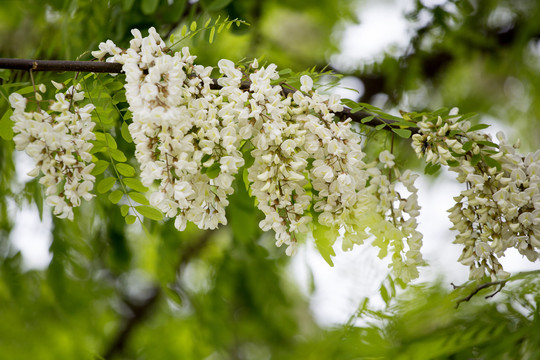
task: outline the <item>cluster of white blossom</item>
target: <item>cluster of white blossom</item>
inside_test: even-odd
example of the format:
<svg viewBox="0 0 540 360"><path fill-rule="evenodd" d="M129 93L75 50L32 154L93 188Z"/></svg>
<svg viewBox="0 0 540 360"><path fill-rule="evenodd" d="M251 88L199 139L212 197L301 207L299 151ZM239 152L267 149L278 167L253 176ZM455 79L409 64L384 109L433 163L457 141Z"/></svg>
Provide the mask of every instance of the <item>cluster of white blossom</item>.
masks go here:
<svg viewBox="0 0 540 360"><path fill-rule="evenodd" d="M192 64L195 57L190 55L187 47L171 56L165 52L166 45L152 27L149 36L143 38L138 30L132 30L134 37L127 51L122 51L109 41L100 45L100 50L92 54L97 57L102 57L106 54L111 55L107 60L122 63L126 78L126 95L133 117L129 130L136 146L135 154L141 169L141 179L144 185L149 186L156 182L159 188L150 197L150 203L168 216L175 219L175 227L184 230L188 221L195 223L202 229L214 229L220 224L226 224L225 208L228 204L227 196L233 192L232 183L244 161L239 148L242 138L237 136L247 121L247 115L243 120L236 117L233 101L225 101L224 96L211 90L213 80L210 76L213 68ZM228 69L221 63L222 73Z"/></svg>
<svg viewBox="0 0 540 360"><path fill-rule="evenodd" d="M394 210L394 184L376 168L377 162L367 165L362 161L361 137L351 128L351 120L336 122L336 113L343 110L339 96L321 94L313 89L313 79L302 75L300 91L286 92L277 82L279 75L274 64L261 68L256 60L245 69L224 58L217 63L222 76L215 82L210 76L213 68L194 64L194 58L186 47L179 53L172 53L152 27L144 39L138 30L133 30L134 39L127 50L118 49L111 41L100 44L100 50L92 53L96 58L121 63L126 76L126 95L133 117L129 130L136 146L135 154L140 165L142 181L147 186L156 185L150 197L151 204L175 220L175 226L182 231L189 220L202 229L214 228L226 223L225 210L228 195L233 192L232 183L240 168L245 165L243 151L254 159L247 169L251 192L265 217L259 224L263 230L275 230L277 246L285 244L289 255L295 252L298 234L307 232L314 212L319 223L331 228L344 228L347 240L363 225L354 224L353 215L359 215L363 197L370 196L374 199L383 199L387 202L378 208L375 202L368 212L379 214L381 220L390 219L399 236L395 232L393 247L401 260L405 240L409 242L405 263L419 265L417 251L422 239L416 231L416 191L407 199L398 199ZM360 232L375 235L376 224L364 225ZM393 155L385 153L381 160L391 169L394 163L384 161ZM411 190L414 178L408 172L405 181ZM388 231L381 228L378 235L390 240ZM348 225L344 226L345 219L349 219Z"/></svg>
<svg viewBox="0 0 540 360"><path fill-rule="evenodd" d="M46 111L39 105L32 111L25 111L27 106L27 99L17 93L10 94L9 100L13 110L11 118L14 122L14 140L17 150L25 150L28 155L34 159L36 166L28 175L35 177L42 173L39 182L46 187L47 203L53 207L54 214L61 218L73 219L73 207L80 206L80 199L90 200L93 196L91 192L94 186L95 177L91 173L95 165L92 161L92 156L90 152L93 146L89 141L97 139L92 131L95 123L91 121L91 113L95 107L91 103L80 108L78 103L85 98L80 86L69 87L66 92L58 92ZM37 87L41 93L46 91L46 86L42 84ZM41 94L36 92L36 100L41 104ZM64 85L52 82L58 89Z"/></svg>
<svg viewBox="0 0 540 360"><path fill-rule="evenodd" d="M366 186L357 193L357 201L352 209L348 210L340 220L347 231L343 240L343 246L344 250L352 248L353 244L361 244L372 236L376 237L372 245L380 247L380 258L385 257L389 249L393 252L391 266L397 278L407 282L418 277L418 267L425 264L420 251L422 244L422 234L417 231L417 218L420 214L417 194L418 190L414 183L418 176L407 170L402 173L395 167L394 156L388 151L384 151L379 154L379 162L384 167L370 167L367 171L368 176ZM405 196L396 188L398 184L402 185L409 194Z"/></svg>
<svg viewBox="0 0 540 360"><path fill-rule="evenodd" d="M425 156L430 163L449 164L451 170L457 172L457 180L468 185L455 199L456 203L449 211L454 230L459 232L454 242L465 246L459 260L463 265L470 266L470 279L478 279L488 275L493 279L508 277L508 273L504 271L498 260L508 248L514 247L531 261L538 259L540 245L540 150L523 157L515 152L517 147L507 144L502 133L497 133L498 145L491 142L490 136L476 131L470 131L471 125L468 121L461 121L458 115L445 119L439 118L435 121L419 121L420 134L413 135L413 147L419 156Z"/></svg>

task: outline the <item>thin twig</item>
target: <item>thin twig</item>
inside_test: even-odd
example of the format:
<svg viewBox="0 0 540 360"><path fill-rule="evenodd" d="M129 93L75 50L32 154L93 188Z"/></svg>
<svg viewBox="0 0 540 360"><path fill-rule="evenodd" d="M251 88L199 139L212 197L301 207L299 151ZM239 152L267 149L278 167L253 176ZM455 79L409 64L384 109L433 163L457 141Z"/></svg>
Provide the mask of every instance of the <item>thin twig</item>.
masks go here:
<svg viewBox="0 0 540 360"><path fill-rule="evenodd" d="M31 82L33 87L35 99L36 99L37 105L38 110L41 112L40 101L38 98L38 94L36 88L34 79L33 74L33 70L31 69L28 70L30 76Z"/></svg>
<svg viewBox="0 0 540 360"><path fill-rule="evenodd" d="M506 284L509 280L510 279L505 279L507 280L502 280L498 281L488 282L480 285L475 288L472 293L471 293L467 296L463 298L458 300L455 307L456 307L456 310L462 302L467 302L469 301L479 292L484 289L493 286L499 286L499 288L494 292L486 296L485 295L485 299L491 298L501 291ZM452 283L451 284L454 288L455 289L459 288L463 288L463 286L457 286Z"/></svg>
<svg viewBox="0 0 540 360"><path fill-rule="evenodd" d="M500 287L492 293L483 298L488 299L494 296L500 292L508 282L518 280L522 280L529 276L534 275L540 275L540 268L539 270L535 270L520 272L504 280L489 282L482 284L478 285L471 294L457 301L456 308L459 308L460 303L469 301L480 291L484 289L489 287L498 285ZM456 285L452 282L451 285L454 289L463 289L467 287L467 285Z"/></svg>

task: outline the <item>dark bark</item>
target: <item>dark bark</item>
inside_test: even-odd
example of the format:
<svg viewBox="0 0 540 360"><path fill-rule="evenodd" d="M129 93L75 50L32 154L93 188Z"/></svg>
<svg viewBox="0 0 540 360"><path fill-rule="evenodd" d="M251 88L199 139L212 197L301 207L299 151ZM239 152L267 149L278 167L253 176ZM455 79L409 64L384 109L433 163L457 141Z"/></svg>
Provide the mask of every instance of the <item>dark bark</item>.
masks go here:
<svg viewBox="0 0 540 360"><path fill-rule="evenodd" d="M20 59L0 58L0 68L9 69L25 70L34 72L41 71L56 71L61 72L65 71L82 72L107 73L120 73L122 70L122 65L118 63L94 61L74 61L52 60L40 60ZM363 119L373 115L367 112L361 111L352 113L349 109L345 108L342 112L337 112L336 115L343 120L350 118L355 122L371 127L375 127L379 125L386 124L385 129L390 130L395 121L376 117L366 122L362 122ZM250 82L243 82L241 86L244 89L249 89ZM213 89L218 89L221 87L217 84L217 80L214 80ZM418 128L409 128L413 134L418 133ZM285 88L284 91L287 94L295 91Z"/></svg>

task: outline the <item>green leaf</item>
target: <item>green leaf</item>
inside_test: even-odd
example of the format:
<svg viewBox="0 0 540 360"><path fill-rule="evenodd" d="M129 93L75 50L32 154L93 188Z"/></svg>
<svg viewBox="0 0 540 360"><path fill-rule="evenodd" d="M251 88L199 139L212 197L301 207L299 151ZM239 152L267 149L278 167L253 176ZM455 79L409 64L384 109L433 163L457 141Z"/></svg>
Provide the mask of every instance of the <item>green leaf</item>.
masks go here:
<svg viewBox="0 0 540 360"><path fill-rule="evenodd" d="M99 152L106 152L106 148L100 142L96 141L90 141L90 142L93 146L91 150L89 151L91 155Z"/></svg>
<svg viewBox="0 0 540 360"><path fill-rule="evenodd" d="M393 124L393 126L410 127L416 127L417 124L413 122L402 119L400 120L396 120Z"/></svg>
<svg viewBox="0 0 540 360"><path fill-rule="evenodd" d="M472 141L467 141L463 146L463 150L467 152L471 150L474 144L475 143L471 140Z"/></svg>
<svg viewBox="0 0 540 360"><path fill-rule="evenodd" d="M485 124L479 124L475 125L470 128L469 128L468 132L471 132L480 130L488 128L491 125Z"/></svg>
<svg viewBox="0 0 540 360"><path fill-rule="evenodd" d="M34 92L34 88L33 85L29 85L31 86L27 86L16 91L16 93L18 93L22 95L29 94L27 93L32 93Z"/></svg>
<svg viewBox="0 0 540 360"><path fill-rule="evenodd" d="M481 141L477 141L477 144L486 146L490 147L499 148L499 145L498 145L494 143L493 142L480 140Z"/></svg>
<svg viewBox="0 0 540 360"><path fill-rule="evenodd" d="M384 283L382 283L379 289L379 292L384 302L388 305L390 301L390 297L387 289Z"/></svg>
<svg viewBox="0 0 540 360"><path fill-rule="evenodd" d="M158 221L162 220L163 216L161 212L158 210L150 206L146 206L140 205L142 206L136 206L135 208L140 214L149 219Z"/></svg>
<svg viewBox="0 0 540 360"><path fill-rule="evenodd" d="M100 193L104 193L108 191L113 187L117 180L115 177L108 177L103 179L98 183L97 188L98 192Z"/></svg>
<svg viewBox="0 0 540 360"><path fill-rule="evenodd" d="M408 139L411 135L411 131L407 129L403 129L393 128L392 126L392 131L398 135L399 136L403 138Z"/></svg>
<svg viewBox="0 0 540 360"><path fill-rule="evenodd" d="M384 127L388 125L386 124L379 124L381 125L377 125L375 128L375 130L380 130L384 128Z"/></svg>
<svg viewBox="0 0 540 360"><path fill-rule="evenodd" d="M141 193L137 192L129 192L128 195L130 198L139 203L143 205L149 205L149 202L145 195Z"/></svg>
<svg viewBox="0 0 540 360"><path fill-rule="evenodd" d="M209 43L212 44L214 40L215 32L216 28L214 27L212 27L210 31L209 38Z"/></svg>
<svg viewBox="0 0 540 360"><path fill-rule="evenodd" d="M181 36L184 37L185 37L185 36L187 33L187 25L184 25L181 30Z"/></svg>
<svg viewBox="0 0 540 360"><path fill-rule="evenodd" d="M448 160L447 162L448 166L452 167L456 167L459 166L460 162L459 164L459 161L453 160Z"/></svg>
<svg viewBox="0 0 540 360"><path fill-rule="evenodd" d="M376 117L373 115L366 117L362 119L361 118L361 123L365 123L364 124L369 122L373 120Z"/></svg>
<svg viewBox="0 0 540 360"><path fill-rule="evenodd" d="M126 96L124 91L119 91L115 93L112 99L113 103L116 104L120 103L121 102L126 102L127 100Z"/></svg>
<svg viewBox="0 0 540 360"><path fill-rule="evenodd" d="M118 80L114 80L106 86L107 90L114 92L118 91L124 88L124 83Z"/></svg>
<svg viewBox="0 0 540 360"><path fill-rule="evenodd" d="M127 123L124 121L121 126L121 133L122 137L126 142L131 143L133 142L133 140L129 131L129 129Z"/></svg>
<svg viewBox="0 0 540 360"><path fill-rule="evenodd" d="M260 236L261 231L258 225L261 219L261 212L256 210L253 198L249 195L243 180L243 174L237 174L235 182L237 189L228 199L230 203L226 208L228 223L233 233L234 239L247 244L252 242Z"/></svg>
<svg viewBox="0 0 540 360"><path fill-rule="evenodd" d="M101 174L108 168L109 164L109 162L104 160L98 160L95 164L95 166L91 173L91 174L95 176Z"/></svg>
<svg viewBox="0 0 540 360"><path fill-rule="evenodd" d="M278 73L280 76L285 75L292 73L292 70L290 68L287 68L280 70Z"/></svg>
<svg viewBox="0 0 540 360"><path fill-rule="evenodd" d="M353 109L358 107L358 103L350 99L345 98L341 100L341 103L350 108Z"/></svg>
<svg viewBox="0 0 540 360"><path fill-rule="evenodd" d="M207 169L205 173L210 179L214 179L215 178L219 175L220 171L220 164L217 162L216 162L213 164L208 168Z"/></svg>
<svg viewBox="0 0 540 360"><path fill-rule="evenodd" d="M364 103L356 103L357 105L362 107L370 111L380 111L380 109L370 104Z"/></svg>
<svg viewBox="0 0 540 360"><path fill-rule="evenodd" d="M144 193L148 191L148 188L143 185L139 179L135 178L124 178L123 181L125 185L136 191Z"/></svg>
<svg viewBox="0 0 540 360"><path fill-rule="evenodd" d="M114 191L110 193L108 197L111 202L111 203L116 204L120 201L123 195L123 192L120 190L114 190Z"/></svg>
<svg viewBox="0 0 540 360"><path fill-rule="evenodd" d="M243 156L245 163L244 167L246 168L246 169L251 167L253 164L255 160L251 153L252 150L251 149L247 149L243 151Z"/></svg>
<svg viewBox="0 0 540 360"><path fill-rule="evenodd" d="M439 164L434 165L430 163L429 163L425 165L424 173L427 175L433 175L438 172L441 167L441 165Z"/></svg>
<svg viewBox="0 0 540 360"><path fill-rule="evenodd" d="M141 5L141 9L144 15L149 15L153 14L156 10L159 3L159 0L142 0Z"/></svg>
<svg viewBox="0 0 540 360"><path fill-rule="evenodd" d="M227 23L223 23L219 25L217 32L220 33L221 33L226 24Z"/></svg>
<svg viewBox="0 0 540 360"><path fill-rule="evenodd" d="M202 164L209 160L211 158L211 154L206 154L202 157L201 162Z"/></svg>
<svg viewBox="0 0 540 360"><path fill-rule="evenodd" d="M192 32L196 30L197 28L197 22L195 21L193 21L190 26L190 31L192 31Z"/></svg>
<svg viewBox="0 0 540 360"><path fill-rule="evenodd" d="M106 137L104 133L96 131L95 133L94 133L96 137L96 141L101 143L106 144Z"/></svg>
<svg viewBox="0 0 540 360"><path fill-rule="evenodd" d="M117 144L114 138L110 133L106 133L105 135L106 141L107 146L112 149L117 149Z"/></svg>
<svg viewBox="0 0 540 360"><path fill-rule="evenodd" d="M379 114L380 117L384 119L391 120L398 122L402 122L405 121L401 118L384 112L379 110L370 110L372 111L378 114Z"/></svg>
<svg viewBox="0 0 540 360"><path fill-rule="evenodd" d="M494 167L497 168L498 172L502 170L502 166L500 162L486 155L484 158L485 163L490 167Z"/></svg>
<svg viewBox="0 0 540 360"><path fill-rule="evenodd" d="M135 222L137 218L135 215L127 215L125 218L125 222L130 225L131 224L135 223Z"/></svg>
<svg viewBox="0 0 540 360"><path fill-rule="evenodd" d="M482 158L483 157L479 154L475 154L477 155L473 155L473 156L470 161L470 162L472 166L476 166Z"/></svg>
<svg viewBox="0 0 540 360"><path fill-rule="evenodd" d="M454 138L457 134L461 134L463 132L460 130L452 130L449 132L448 133L447 137L450 138Z"/></svg>
<svg viewBox="0 0 540 360"><path fill-rule="evenodd" d="M116 165L116 168L121 175L128 177L133 177L136 173L135 169L130 165L125 163L120 163Z"/></svg>
<svg viewBox="0 0 540 360"><path fill-rule="evenodd" d="M13 112L12 109L8 109L4 114L0 120L0 135L4 140L8 140L8 141L13 139L13 130L12 128L14 123L13 122L10 118Z"/></svg>
<svg viewBox="0 0 540 360"><path fill-rule="evenodd" d="M121 215L125 217L128 214L129 210L129 206L127 205L122 205L120 209L121 213Z"/></svg>
<svg viewBox="0 0 540 360"><path fill-rule="evenodd" d="M328 264L333 267L334 265L331 257L335 256L335 252L333 248L333 245L339 234L337 230L319 224L315 220L313 227L313 235L317 249L321 255Z"/></svg>
<svg viewBox="0 0 540 360"><path fill-rule="evenodd" d="M112 158L117 161L120 162L125 162L127 159L123 152L118 149L109 149L109 152Z"/></svg>

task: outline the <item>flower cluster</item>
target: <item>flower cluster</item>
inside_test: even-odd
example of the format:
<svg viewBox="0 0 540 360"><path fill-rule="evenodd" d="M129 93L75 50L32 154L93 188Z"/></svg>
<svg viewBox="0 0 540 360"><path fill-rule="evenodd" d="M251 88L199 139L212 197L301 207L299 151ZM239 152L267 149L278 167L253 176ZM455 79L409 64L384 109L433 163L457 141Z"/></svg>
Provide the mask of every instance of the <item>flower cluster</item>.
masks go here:
<svg viewBox="0 0 540 360"><path fill-rule="evenodd" d="M113 56L107 59L123 64L123 70L126 74L126 95L133 117L129 130L136 146L135 154L141 168L141 179L144 185L150 186L155 182L159 187L150 197L150 202L167 216L175 219L175 226L180 230L185 229L187 221L195 223L202 229L211 229L226 223L225 208L228 204L227 196L233 192L232 183L239 168L245 163L239 149L242 138L237 136L248 120L237 119L233 101L225 102L223 95L210 90L214 80L210 77L213 68L192 64L195 57L190 55L187 47L180 53L170 55L165 52L165 44L152 27L149 37L143 38L138 30L132 30L134 37L127 51L122 51L109 42L100 45L100 50L92 54L98 57L108 54Z"/></svg>
<svg viewBox="0 0 540 360"><path fill-rule="evenodd" d="M498 144L493 143L489 136L473 129L468 121L461 121L457 115L446 119L439 118L435 121L419 121L420 134L413 135L413 146L418 155L425 156L428 162L450 165L450 169L458 173L457 180L468 185L455 199L456 203L449 211L454 230L459 232L454 242L465 246L459 260L463 264L470 267L470 278L481 278L488 274L492 279L508 277L508 273L504 271L498 259L509 248L514 247L531 261L538 259L540 245L540 150L523 157L516 153L516 146L507 144L502 133L497 134Z"/></svg>
<svg viewBox="0 0 540 360"><path fill-rule="evenodd" d="M312 90L312 79L304 75L301 79L302 89L283 99L281 86L270 86L269 80L278 78L274 65L265 70L271 74L269 79L265 80L260 71L250 75L255 95L263 94L258 100L252 102L251 108L256 110L253 120L255 135L252 141L255 148L252 152L255 161L248 171L252 192L257 199L259 208L266 216L260 225L263 230L273 229L276 233L277 245L289 244L288 253L293 253L296 245L295 233L308 231L306 226L311 220L308 210L311 206L318 215L319 222L326 226L336 226L336 219L345 209L350 208L355 204L357 191L365 185L365 165L361 160L364 155L361 149L359 136L351 130L350 121L334 123L334 112L342 110L338 97L319 94ZM309 190L314 196L308 195L308 182L310 186Z"/></svg>
<svg viewBox="0 0 540 360"><path fill-rule="evenodd" d="M260 224L262 230L275 230L277 245L287 244L287 254L293 254L297 245L296 234L306 232L312 219L311 212L316 212L318 222L327 227L341 227L345 218L356 212L368 180L376 178L368 172L374 170L374 165L368 167L362 160L361 137L352 130L350 120L335 123L335 113L343 109L339 97L320 94L313 90L313 80L308 76L302 76L300 90L287 95L281 86L271 83L279 79L275 64L260 68L256 60L243 72L231 61L223 59L217 64L222 77L217 80L220 90L212 90L211 68L195 65L187 47L180 53L168 54L166 46L154 29L150 29L149 36L144 39L136 29L128 51L122 51L109 42L102 44L94 56L101 58L108 54L108 61L121 62L127 79L126 94L134 118L129 128L136 145L136 155L141 167L141 176L145 185L157 184L158 188L150 197L151 203L170 217L176 217L175 226L182 231L188 219L204 229L226 223L225 210L228 195L233 192L231 184L240 167L244 165L242 150L250 153L254 160L248 170L251 191L265 217ZM387 206L376 211L383 217L389 216ZM345 232L347 237L357 232L352 224ZM249 80L249 88L244 87L243 80ZM380 187L373 185L369 188L376 192Z"/></svg>
<svg viewBox="0 0 540 360"><path fill-rule="evenodd" d="M354 131L350 119L336 122L336 113L343 110L339 96L321 94L313 89L313 80L307 75L302 76L300 90L288 91L278 84L279 76L275 64L260 67L256 60L247 67L238 67L231 61L223 59L218 62L219 79L213 80L210 76L214 68L195 64L188 47L177 53L172 52L152 27L144 39L138 30L133 30L129 49L123 51L110 41L100 44L99 50L92 53L97 59L121 63L126 77L126 96L133 119L128 128L135 144L143 184L151 188L150 203L175 220L175 226L182 231L189 220L202 229L212 229L227 222L224 210L228 204L227 196L233 192L232 184L241 168L245 167L251 192L265 217L259 224L263 230L275 230L277 246L285 244L289 255L295 252L298 234L307 232L314 218L322 227L344 230L345 242L362 243L355 238L375 236L380 243L392 248L394 268L399 268L401 278L407 281L417 276L416 266L422 263L418 251L422 238L416 231L417 206L413 175L408 172L400 176L389 152L382 153L380 159L369 164L364 163L360 135ZM411 194L408 198L401 198L395 189L392 174L408 188ZM376 215L378 222L359 221L365 214ZM389 175L382 175L388 169Z"/></svg>
<svg viewBox="0 0 540 360"><path fill-rule="evenodd" d="M51 101L48 111L41 109L41 94L36 91L37 109L33 111L25 111L27 106L27 99L16 93L11 94L9 98L10 103L14 110L11 118L14 122L14 140L17 150L25 150L27 154L35 160L37 166L27 174L34 177L42 173L39 182L46 187L47 203L53 207L54 214L61 218L73 219L73 207L80 206L80 199L89 200L94 196L89 192L93 189L95 178L91 173L94 167L90 152L93 146L89 141L96 138L92 131L95 124L91 120L91 113L94 109L94 105L88 104L83 107L79 107L79 102L84 99L84 92L80 91L80 86L71 86L65 93L57 92L55 101ZM41 92L46 92L46 87L42 84L38 87ZM54 86L62 87L61 83Z"/></svg>
<svg viewBox="0 0 540 360"><path fill-rule="evenodd" d="M406 282L418 277L418 266L425 265L420 250L422 243L422 234L416 230L420 207L418 203L417 189L414 183L418 176L407 170L402 173L395 167L394 155L387 151L382 151L379 156L379 167L370 167L367 172L367 186L359 191L357 195L358 200L352 209L348 211L340 220L347 231L343 240L343 249L349 249L355 244L361 244L372 236L376 237L372 245L380 247L380 258L385 257L389 249L393 250L391 266L396 276ZM400 191L396 188L398 184L403 185L404 189ZM408 197L402 194L409 192Z"/></svg>

